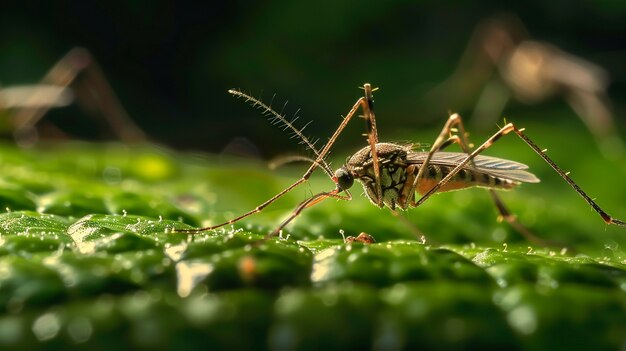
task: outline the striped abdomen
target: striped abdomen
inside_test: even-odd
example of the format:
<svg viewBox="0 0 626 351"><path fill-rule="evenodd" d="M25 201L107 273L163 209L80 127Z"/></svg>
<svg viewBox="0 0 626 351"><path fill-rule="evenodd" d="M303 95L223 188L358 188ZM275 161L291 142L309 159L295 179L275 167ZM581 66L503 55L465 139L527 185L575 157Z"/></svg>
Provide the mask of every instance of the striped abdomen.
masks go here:
<svg viewBox="0 0 626 351"><path fill-rule="evenodd" d="M498 189L510 189L518 185L520 181L498 175L479 169L475 170L463 168L456 174L445 184L439 190L439 192L461 189L469 187L476 186ZM430 164L424 176L419 182L417 190L420 194L424 194L451 172L456 167L441 165L434 165Z"/></svg>

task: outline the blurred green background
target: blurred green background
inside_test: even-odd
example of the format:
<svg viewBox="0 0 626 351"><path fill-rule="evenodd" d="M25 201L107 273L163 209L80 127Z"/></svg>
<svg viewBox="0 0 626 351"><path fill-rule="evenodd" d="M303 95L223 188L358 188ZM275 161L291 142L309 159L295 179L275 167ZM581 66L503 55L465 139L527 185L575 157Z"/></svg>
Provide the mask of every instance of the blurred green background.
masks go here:
<svg viewBox="0 0 626 351"><path fill-rule="evenodd" d="M287 133L269 124L261 114L225 92L235 86L281 106L287 101L286 116L300 115L300 127L312 120L305 133L325 141L362 92L357 88L367 81L382 89L376 92L376 113L381 141L432 143L450 110L470 118L479 90L444 102L427 99L426 94L452 74L478 23L504 11L520 18L534 40L549 42L608 71L612 82L609 90L620 135L624 136L626 73L626 3L617 1L287 1L141 1L3 1L0 7L0 85L35 83L57 60L75 46L86 47L94 54L132 118L158 143L180 150L201 150L209 153L178 152L152 145L43 143L32 149L20 149L9 141L0 143L0 203L8 210L0 215L0 346L62 350L78 345L135 349L193 344L228 349L245 344L276 349L327 342L342 350L362 344L384 348L495 349L624 348L626 236L624 228L605 225L581 198L520 140L505 137L486 153L526 163L542 181L502 195L522 223L553 246L527 242L508 225L496 222L496 211L486 191L479 189L435 195L422 207L407 212L406 219L427 235L423 246L406 223L369 203L357 184L351 203L329 200L310 209L286 228L290 238L252 247L248 244L269 232L303 200L334 185L320 173L260 213L232 226L192 237L168 233L169 228L216 224L253 208L299 178L305 165L292 165L278 171L267 170L265 160L284 153L307 154ZM555 98L534 106L510 102L501 116L520 124L609 214L626 221L626 155L603 156L589 131L562 98ZM47 118L79 139L96 139L84 112L73 106L52 111ZM364 145L362 124L357 119L339 139L329 158L335 166ZM340 233L354 236L365 230L379 242L370 246L344 245ZM496 130L495 122L490 130L472 130L472 140L478 143ZM181 294L180 286L193 274L192 295ZM181 270L190 266L210 269L201 274ZM225 154L243 154L259 160L229 158Z"/></svg>
<svg viewBox="0 0 626 351"><path fill-rule="evenodd" d="M614 101L617 116L622 124L626 91L626 4L618 1L404 1L277 1L182 1L176 2L154 1L73 1L39 2L5 1L0 6L0 85L34 82L59 58L74 46L84 46L93 52L131 116L157 141L183 149L196 149L220 152L241 136L253 146L241 152L271 157L284 150L299 151L294 143L247 106L226 94L228 88L239 87L269 101L274 94L277 107L289 100L285 113L292 116L299 108L302 125L310 120L315 121L307 128L308 134L324 139L332 133L341 114L345 114L361 92L356 88L369 81L382 89L376 95L381 140L414 139L417 135L406 132L441 125L450 109L467 115L473 106L446 104L434 108L423 95L453 72L475 28L480 21L502 12L514 13L525 24L532 38L552 43L569 52L598 64L608 71L612 80L610 94ZM509 119L522 122L535 118L540 120L560 108L564 122L582 125L561 99L553 99L542 105L544 114L537 113L536 107L511 103L504 113ZM339 149L353 150L364 142L357 136L364 128L360 124L340 139ZM77 108L65 108L51 113L51 119L71 130ZM432 142L431 135L421 142Z"/></svg>
<svg viewBox="0 0 626 351"><path fill-rule="evenodd" d="M238 87L270 103L280 110L286 101L285 116L299 116L300 127L312 120L305 133L324 142L362 92L357 88L367 81L381 88L375 95L380 141L432 143L450 111L456 111L470 119L481 86L447 102L428 99L426 94L453 73L476 27L484 20L504 12L518 17L534 40L549 42L566 51L604 67L612 79L609 91L620 135L623 135L626 88L626 5L609 1L537 1L425 2L403 1L324 1L315 3L286 1L246 2L242 1L180 2L97 2L69 1L42 3L3 2L0 13L0 81L3 85L36 82L59 58L76 45L91 49L130 115L154 141L178 149L245 155L264 161L284 153L307 154L287 133L270 124L260 113L227 94L229 88ZM626 165L623 155L608 160L600 152L590 133L563 98L554 98L534 106L511 101L501 115L517 123L566 170L612 215L626 219L624 177ZM541 234L550 232L562 242L600 240L596 248L625 240L622 228L607 227L567 185L521 141L509 136L486 153L526 163L543 181L503 196L523 222ZM469 242L506 226L495 223L495 210L482 190L434 196L424 207L408 215L425 233L436 233L443 242ZM406 227L386 212L373 208L357 189L352 204L328 202L311 210L291 228L296 232L318 234L344 228L353 236L361 230L371 231L383 240L389 224L362 226L361 218L381 217L380 222L397 223L398 228L387 234L391 238L406 237ZM237 171L236 166L213 159L210 166L225 168L219 188L233 190L217 197L215 210L226 219L260 204L302 175L302 164L286 171L275 188L266 177L257 184L250 170ZM329 180L320 176L251 220L272 227L301 200L315 192L329 189ZM364 145L362 123L357 120L339 138L329 157L335 166ZM79 138L87 138L85 112L73 106L51 111L47 118ZM472 130L472 141L479 143L496 130L495 120L489 130ZM501 242L513 237L494 232L490 239ZM339 213L355 220L331 218L329 213ZM247 166L257 168L264 164L255 162ZM204 212L197 215L208 219Z"/></svg>

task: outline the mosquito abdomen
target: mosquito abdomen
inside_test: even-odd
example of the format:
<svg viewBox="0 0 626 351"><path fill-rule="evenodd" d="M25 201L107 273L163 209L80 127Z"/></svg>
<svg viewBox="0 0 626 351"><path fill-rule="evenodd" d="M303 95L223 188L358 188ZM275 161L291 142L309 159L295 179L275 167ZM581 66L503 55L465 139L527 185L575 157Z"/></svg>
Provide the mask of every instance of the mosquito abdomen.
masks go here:
<svg viewBox="0 0 626 351"><path fill-rule="evenodd" d="M463 168L438 190L440 192L462 189L475 186L497 189L510 189L518 185L519 182L478 170L474 170ZM426 192L441 180L454 169L454 167L441 165L429 165L428 170L425 174L423 179L420 180L418 186L418 192L422 194Z"/></svg>

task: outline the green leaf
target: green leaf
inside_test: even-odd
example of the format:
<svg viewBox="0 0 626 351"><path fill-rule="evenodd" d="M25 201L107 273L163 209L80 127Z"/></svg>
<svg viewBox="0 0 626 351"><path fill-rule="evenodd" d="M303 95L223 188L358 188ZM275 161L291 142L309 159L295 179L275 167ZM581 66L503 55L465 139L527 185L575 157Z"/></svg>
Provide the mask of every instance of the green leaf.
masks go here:
<svg viewBox="0 0 626 351"><path fill-rule="evenodd" d="M22 150L6 145L1 145L0 205L7 209L0 217L0 348L40 350L83 347L93 349L179 348L246 349L557 349L561 348L616 349L626 344L626 235L622 228L606 227L571 190L540 165L535 170L546 182L502 195L523 224L545 239L559 244L547 246L527 242L507 225L495 221L496 212L487 193L479 189L438 195L399 218L373 206L355 190L353 202L327 200L303 211L295 223L284 228L281 238L263 239L310 194L327 190L334 185L325 177L315 177L262 211L236 223L200 233L181 233L176 230L219 224L253 209L301 177L300 170L271 173L252 163L183 154L147 146L134 149L119 145L70 144L49 150ZM610 184L620 184L621 176L612 181L592 182L580 176L581 184L602 195L602 204L618 217L624 217L621 201L626 193ZM344 243L342 235L357 236L362 230L375 237L377 244ZM590 156L577 155L599 171L603 163ZM509 149L523 156L527 150L513 147ZM571 159L566 153L558 155L565 164ZM595 171L611 177L616 173Z"/></svg>

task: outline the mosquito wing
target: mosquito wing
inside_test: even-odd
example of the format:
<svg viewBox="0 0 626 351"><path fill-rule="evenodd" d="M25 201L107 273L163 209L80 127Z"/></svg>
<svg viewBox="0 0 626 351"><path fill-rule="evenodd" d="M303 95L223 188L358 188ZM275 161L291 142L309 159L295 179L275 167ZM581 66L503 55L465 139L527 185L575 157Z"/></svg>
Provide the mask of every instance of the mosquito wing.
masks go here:
<svg viewBox="0 0 626 351"><path fill-rule="evenodd" d="M483 156L479 155L474 158L474 166L476 171L500 178L507 179L518 182L535 183L540 181L535 175L527 171L528 165L513 161L489 156ZM461 163L468 155L464 153L452 152L436 152L428 163L435 165L454 167ZM414 164L419 164L424 162L428 154L427 152L412 152L407 155L407 162ZM472 167L469 163L464 169L472 170Z"/></svg>

